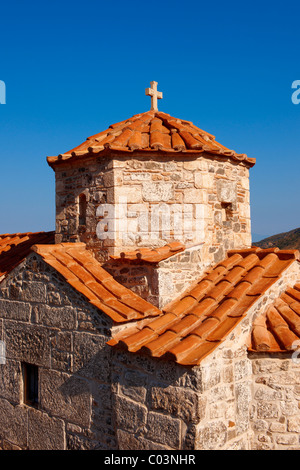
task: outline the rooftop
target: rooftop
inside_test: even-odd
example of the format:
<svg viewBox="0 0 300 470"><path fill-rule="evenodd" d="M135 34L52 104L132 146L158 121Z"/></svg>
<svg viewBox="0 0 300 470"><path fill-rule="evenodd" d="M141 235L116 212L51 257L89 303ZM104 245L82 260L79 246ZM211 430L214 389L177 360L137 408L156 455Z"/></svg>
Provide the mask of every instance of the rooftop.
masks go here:
<svg viewBox="0 0 300 470"><path fill-rule="evenodd" d="M85 296L88 301L109 316L114 322L118 323L145 318L149 316L158 316L161 312L157 308L117 282L107 271L102 268L100 263L95 259L84 243L62 243L53 245L36 245L32 249L44 259L44 261L52 267L63 276L66 281L76 290Z"/></svg>
<svg viewBox="0 0 300 470"><path fill-rule="evenodd" d="M62 162L79 160L83 157L97 155L112 150L125 153L142 152L154 152L161 151L175 154L182 153L187 155L192 154L200 155L204 153L222 158L244 163L251 167L255 165L255 158L248 158L246 154L241 154L227 148L216 141L214 136L195 126L192 122L176 118L165 113L153 110L145 113L135 115L130 118L118 123L110 125L108 129L87 138L85 142L70 150L57 156L47 158L48 164L52 167L56 164Z"/></svg>
<svg viewBox="0 0 300 470"><path fill-rule="evenodd" d="M54 232L35 232L37 233L28 232L24 233L6 234L0 235L0 279L8 274L8 273L25 259L31 251L32 245L39 243L47 244L48 243L54 243Z"/></svg>
<svg viewBox="0 0 300 470"><path fill-rule="evenodd" d="M192 366L197 365L211 352L219 345L247 314L248 310L262 295L269 288L279 279L284 270L288 268L299 256L299 252L295 250L263 250L259 248L254 248L248 250L230 251L227 258L209 270L204 276L179 298L164 307L161 317L139 323L133 328L129 328L116 335L108 344L121 347L131 352L141 352L151 356L174 360L179 364Z"/></svg>
<svg viewBox="0 0 300 470"><path fill-rule="evenodd" d="M249 249L229 251L225 259L209 269L184 293L161 310L156 307L116 281L101 265L83 243L53 243L54 232L10 234L0 235L0 281L33 251L58 272L74 289L85 297L87 301L109 316L114 323L125 325L107 344L123 348L131 352L148 354L153 357L169 359L183 365L192 366L197 365L211 352L219 346L246 315L251 306L279 279L287 268L299 258L299 252L295 250L263 249L256 247ZM268 310L255 320L249 344L249 351L285 352L294 349L295 342L300 341L300 283L296 283L293 287L287 288ZM157 262L182 251L185 247L175 241L163 247L145 252L141 249L122 256L130 260L141 259L150 262ZM141 258L136 256L141 252Z"/></svg>
<svg viewBox="0 0 300 470"><path fill-rule="evenodd" d="M128 262L140 262L142 261L148 263L158 263L171 257L185 250L185 245L179 242L175 241L161 247L152 249L148 248L141 248L136 250L125 252L121 252L119 256L115 255L111 255L110 258L116 260L122 260Z"/></svg>
<svg viewBox="0 0 300 470"><path fill-rule="evenodd" d="M295 349L295 346L300 346L300 283L296 283L293 287L289 287L265 312L254 321L249 347L249 351L262 352L260 351L277 352L287 352Z"/></svg>

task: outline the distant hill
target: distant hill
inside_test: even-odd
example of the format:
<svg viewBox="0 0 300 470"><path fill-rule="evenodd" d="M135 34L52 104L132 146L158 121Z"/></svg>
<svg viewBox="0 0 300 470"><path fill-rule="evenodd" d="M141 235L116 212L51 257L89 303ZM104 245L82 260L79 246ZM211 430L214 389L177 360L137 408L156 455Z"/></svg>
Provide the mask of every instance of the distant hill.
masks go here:
<svg viewBox="0 0 300 470"><path fill-rule="evenodd" d="M277 247L281 249L296 249L300 250L300 227L295 229L288 232L277 234L264 239L258 242L254 242L253 244L261 248L266 248Z"/></svg>

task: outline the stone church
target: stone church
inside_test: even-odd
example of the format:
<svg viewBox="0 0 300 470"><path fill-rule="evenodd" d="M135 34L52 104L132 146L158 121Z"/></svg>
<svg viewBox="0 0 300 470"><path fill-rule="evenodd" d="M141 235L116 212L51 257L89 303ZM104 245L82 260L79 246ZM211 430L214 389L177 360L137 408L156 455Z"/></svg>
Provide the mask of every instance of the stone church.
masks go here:
<svg viewBox="0 0 300 470"><path fill-rule="evenodd" d="M228 149L191 122L158 111L157 99L163 98L154 81L145 93L151 96L151 110L112 125L66 153L47 158L56 180L56 232L2 234L0 239L0 443L2 450L59 450L257 450L300 449L300 367L297 348L300 344L300 275L299 252L295 250L261 249L251 245L249 174L256 160Z"/></svg>

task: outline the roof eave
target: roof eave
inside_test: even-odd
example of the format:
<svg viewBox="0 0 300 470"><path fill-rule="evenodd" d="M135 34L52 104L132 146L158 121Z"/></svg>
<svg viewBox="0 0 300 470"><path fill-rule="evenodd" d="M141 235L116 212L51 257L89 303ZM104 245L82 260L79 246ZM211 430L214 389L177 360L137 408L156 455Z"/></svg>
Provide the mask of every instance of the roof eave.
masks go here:
<svg viewBox="0 0 300 470"><path fill-rule="evenodd" d="M90 151L83 154L77 154L74 152L71 154L61 154L57 156L47 156L47 164L54 170L58 166L66 164L80 163L87 160L97 158L97 157L118 156L139 155L137 154L144 155L150 154L152 158L157 156L160 157L165 154L168 157L173 156L177 158L181 156L183 157L192 156L216 157L226 161L230 161L247 166L248 168L252 168L256 163L256 159L245 156L237 155L227 155L206 150L194 150L190 149L186 150L179 150L179 151L161 148L145 149L123 149L111 146L103 149L97 152Z"/></svg>

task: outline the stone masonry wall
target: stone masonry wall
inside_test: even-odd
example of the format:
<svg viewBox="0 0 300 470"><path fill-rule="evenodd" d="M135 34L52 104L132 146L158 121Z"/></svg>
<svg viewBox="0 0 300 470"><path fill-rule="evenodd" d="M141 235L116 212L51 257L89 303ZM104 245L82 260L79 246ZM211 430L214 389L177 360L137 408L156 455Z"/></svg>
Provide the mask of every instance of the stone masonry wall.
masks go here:
<svg viewBox="0 0 300 470"><path fill-rule="evenodd" d="M205 249L205 258L211 262L216 262L224 258L227 250L236 247L251 247L249 180L249 169L245 166L216 158L193 156L163 157L153 155L151 159L136 155L132 158L114 158L114 185L108 195L108 202L114 204L127 200L127 221L126 232L122 233L122 228L118 231L113 250L115 255L135 247L150 246L161 246L173 239L183 242L187 247L204 243ZM116 221L123 223L124 210Z"/></svg>
<svg viewBox="0 0 300 470"><path fill-rule="evenodd" d="M116 447L113 419L111 387L111 347L105 344L110 338L111 320L89 304L75 291L51 268L34 254L29 257L28 262L21 265L1 284L0 295L0 340L4 341L6 346L6 364L0 364L0 448L7 449L53 450L74 449L108 449ZM39 407L35 408L24 404L23 389L23 380L21 367L23 362L38 365L39 395Z"/></svg>
<svg viewBox="0 0 300 470"><path fill-rule="evenodd" d="M160 308L181 294L185 289L190 288L191 284L199 278L205 266L201 258L201 249L194 247L177 254L157 264L153 264L140 262L129 263L120 259L116 260L111 260L104 264L104 268L119 282L136 293L149 302Z"/></svg>
<svg viewBox="0 0 300 470"><path fill-rule="evenodd" d="M254 432L252 447L255 450L300 450L300 366L297 352L293 361L293 351L289 353L269 356L264 353L257 354L251 353L250 358L251 358L253 374L253 400L251 408L251 420Z"/></svg>
<svg viewBox="0 0 300 470"><path fill-rule="evenodd" d="M285 272L281 279L275 283L254 303L245 316L215 351L205 358L198 367L187 368L165 361L114 350L114 406L116 410L116 424L118 445L120 449L156 449L235 450L250 450L255 444L255 429L252 422L263 407L260 402L255 409L255 401L264 399L262 395L254 393L252 362L248 356L247 341L251 332L253 320L265 310L289 285L293 285L299 277L299 264L296 260ZM282 404L285 413L295 412L296 400L289 402ZM298 418L290 423L290 429L296 429ZM266 408L272 419L273 406ZM284 389L286 380L292 380L282 375ZM281 436L281 443L287 438ZM299 390L295 386L295 394ZM262 420L255 423L260 425ZM295 434L291 439L295 441Z"/></svg>
<svg viewBox="0 0 300 470"><path fill-rule="evenodd" d="M166 450L170 449L197 450L248 449L250 426L249 417L251 370L245 348L234 351L224 350L205 365L190 369L165 361L156 360L115 350L114 362L114 401L118 446L120 450L147 449Z"/></svg>
<svg viewBox="0 0 300 470"><path fill-rule="evenodd" d="M113 166L111 160L103 157L97 159L89 160L79 163L66 164L61 165L55 170L56 188L56 243L74 241L86 242L90 249L94 251L100 261L107 259L107 249L105 241L97 237L96 233L97 225L100 219L97 215L97 208L102 204L106 204L107 201L108 189L112 184L113 178ZM86 225L80 225L79 214L79 196L83 194L86 198L87 207L86 212Z"/></svg>
<svg viewBox="0 0 300 470"><path fill-rule="evenodd" d="M107 260L109 255L144 246L154 247L163 245L172 240L178 240L189 246L198 245L204 242L203 257L207 262L217 262L223 258L228 249L251 247L249 179L249 170L243 163L239 164L216 157L187 155L174 157L153 153L150 158L137 154L132 157L111 154L110 156L85 160L80 164L60 164L56 169L56 241L84 241L93 250L100 261ZM87 198L87 217L85 226L79 226L79 197L83 193Z"/></svg>
<svg viewBox="0 0 300 470"><path fill-rule="evenodd" d="M159 306L161 308L182 294L186 289L190 289L194 282L200 279L203 274L208 262L204 257L202 246L188 249L159 263L158 275L159 297Z"/></svg>
<svg viewBox="0 0 300 470"><path fill-rule="evenodd" d="M0 340L6 344L6 364L0 364L0 448L7 449L193 449L249 449L261 446L285 448L298 446L299 365L294 366L289 358L264 361L262 357L248 357L246 346L253 320L289 286L299 279L299 263L295 261L277 282L264 293L215 351L205 358L199 367L185 368L171 362L120 351L105 344L119 327L113 326L110 320L75 291L50 267L43 262L39 256L33 253L2 282L0 292ZM39 406L35 408L24 404L22 371L21 367L24 362L39 366Z"/></svg>

